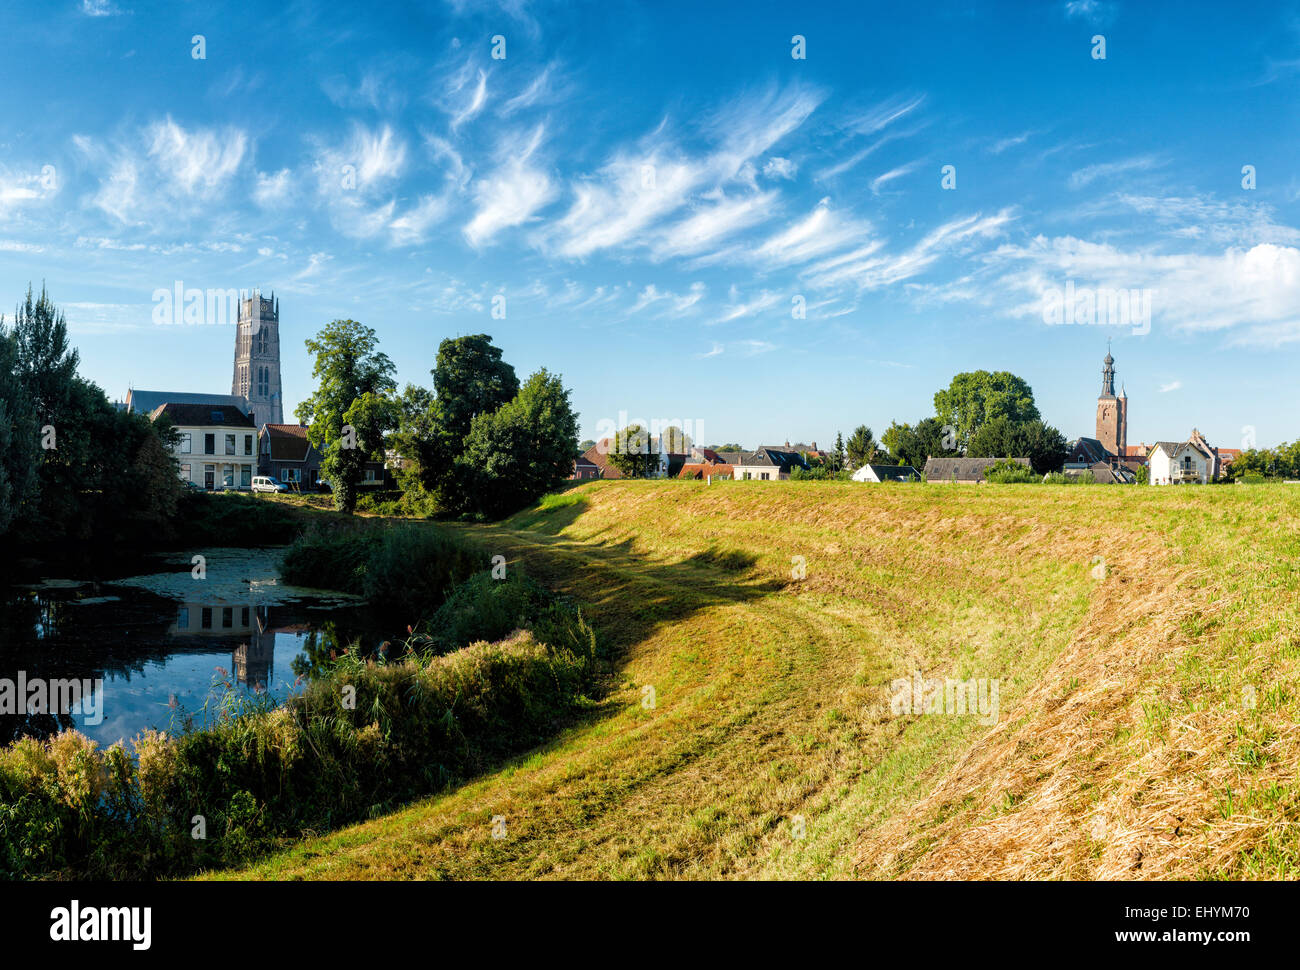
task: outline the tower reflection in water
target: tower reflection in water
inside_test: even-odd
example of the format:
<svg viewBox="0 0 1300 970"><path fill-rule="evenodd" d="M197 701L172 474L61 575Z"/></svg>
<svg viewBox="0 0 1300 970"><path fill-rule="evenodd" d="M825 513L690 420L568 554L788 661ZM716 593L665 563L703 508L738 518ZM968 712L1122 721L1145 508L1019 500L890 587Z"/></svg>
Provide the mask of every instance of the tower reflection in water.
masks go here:
<svg viewBox="0 0 1300 970"><path fill-rule="evenodd" d="M176 618L170 633L176 636L212 641L214 646L220 643L232 643L232 668L238 683L252 689L264 689L272 683L276 637L277 633L302 634L308 631L306 624L290 622L274 625L273 608L265 605L235 605L219 601L212 602L192 601L181 604L177 609Z"/></svg>

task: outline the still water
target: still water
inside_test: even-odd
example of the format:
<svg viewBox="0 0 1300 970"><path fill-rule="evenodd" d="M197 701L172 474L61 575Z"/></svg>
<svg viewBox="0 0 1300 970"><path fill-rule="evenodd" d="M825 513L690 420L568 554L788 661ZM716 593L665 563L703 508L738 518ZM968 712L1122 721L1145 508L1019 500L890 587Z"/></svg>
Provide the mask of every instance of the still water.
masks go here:
<svg viewBox="0 0 1300 970"><path fill-rule="evenodd" d="M377 641L365 610L354 596L286 585L277 578L282 549L208 549L203 550L203 569L197 569L191 553L160 555L132 563L133 575L49 576L0 587L0 745L23 735L42 737L73 727L103 745L132 738L146 728L177 731L189 720L199 727L214 715L218 704L267 694L279 701L299 690L323 660L355 639Z"/></svg>

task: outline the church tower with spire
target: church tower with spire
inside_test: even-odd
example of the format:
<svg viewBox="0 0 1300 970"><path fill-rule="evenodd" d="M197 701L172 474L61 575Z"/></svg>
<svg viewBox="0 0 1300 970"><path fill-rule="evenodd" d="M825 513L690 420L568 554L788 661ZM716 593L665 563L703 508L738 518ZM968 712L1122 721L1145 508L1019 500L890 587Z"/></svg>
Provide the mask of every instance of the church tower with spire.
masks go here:
<svg viewBox="0 0 1300 970"><path fill-rule="evenodd" d="M1103 377L1102 390L1098 400L1096 423L1096 438L1109 453L1124 458L1127 433L1127 397L1122 387L1118 397L1114 390L1114 360L1108 346L1108 352L1103 362Z"/></svg>
<svg viewBox="0 0 1300 970"><path fill-rule="evenodd" d="M245 398L258 426L267 423L280 424L284 422L281 376L278 304L273 293L269 299L261 297L260 291L254 290L250 297L240 297L231 393Z"/></svg>

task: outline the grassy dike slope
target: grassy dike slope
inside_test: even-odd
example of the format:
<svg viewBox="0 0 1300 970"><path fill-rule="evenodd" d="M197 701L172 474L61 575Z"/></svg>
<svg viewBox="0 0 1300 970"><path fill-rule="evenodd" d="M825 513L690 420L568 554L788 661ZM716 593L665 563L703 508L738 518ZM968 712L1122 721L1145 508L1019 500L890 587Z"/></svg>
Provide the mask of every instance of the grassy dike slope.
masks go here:
<svg viewBox="0 0 1300 970"><path fill-rule="evenodd" d="M615 650L610 692L586 720L545 746L455 791L337 833L313 839L226 878L1044 878L1295 877L1300 871L1297 680L1300 663L1300 487L872 486L818 483L587 483L497 526L471 527L476 536L541 580L582 600L604 643ZM890 715L891 682L918 670L925 676L998 679L1000 708L996 724L950 715ZM491 838L494 815L506 817L507 839ZM793 578L796 555L806 559L806 578Z"/></svg>

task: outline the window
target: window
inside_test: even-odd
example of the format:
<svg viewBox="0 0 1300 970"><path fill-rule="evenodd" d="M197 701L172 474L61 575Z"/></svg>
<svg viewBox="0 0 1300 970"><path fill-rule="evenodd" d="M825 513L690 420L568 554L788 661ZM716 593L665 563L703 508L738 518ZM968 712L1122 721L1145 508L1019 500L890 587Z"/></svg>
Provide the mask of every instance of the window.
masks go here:
<svg viewBox="0 0 1300 970"><path fill-rule="evenodd" d="M187 463L179 465L179 479L187 482L191 480L191 465Z"/></svg>
<svg viewBox="0 0 1300 970"><path fill-rule="evenodd" d="M227 434L225 437L225 454L230 455L234 455L236 452L236 436L233 434Z"/></svg>
<svg viewBox="0 0 1300 970"><path fill-rule="evenodd" d="M182 454L190 454L192 449L192 434L189 432L182 432L179 437L179 452Z"/></svg>
<svg viewBox="0 0 1300 970"><path fill-rule="evenodd" d="M212 607L203 607L201 614L201 627L204 629L212 629Z"/></svg>
<svg viewBox="0 0 1300 970"><path fill-rule="evenodd" d="M377 476L378 474L375 469L369 468L365 469L364 480L370 484L379 480Z"/></svg>
<svg viewBox="0 0 1300 970"><path fill-rule="evenodd" d="M246 606L242 608L242 626L246 628L250 626L250 608Z"/></svg>
<svg viewBox="0 0 1300 970"><path fill-rule="evenodd" d="M222 474L223 476L223 486L226 488L230 488L234 487L234 467L229 465L224 465Z"/></svg>
<svg viewBox="0 0 1300 970"><path fill-rule="evenodd" d="M300 481L300 470L295 468L286 468L282 470L283 479L282 480L286 483L296 483Z"/></svg>
<svg viewBox="0 0 1300 970"><path fill-rule="evenodd" d="M210 455L215 454L215 434L208 433L204 435L204 454Z"/></svg>
<svg viewBox="0 0 1300 970"><path fill-rule="evenodd" d="M247 433L244 437L244 456L250 456L253 454L253 436Z"/></svg>
<svg viewBox="0 0 1300 970"><path fill-rule="evenodd" d="M251 486L252 468L246 465L247 466L242 466L241 475L241 486L247 488Z"/></svg>
<svg viewBox="0 0 1300 970"><path fill-rule="evenodd" d="M223 628L233 628L233 607L224 607L222 615L222 624Z"/></svg>
<svg viewBox="0 0 1300 970"><path fill-rule="evenodd" d="M179 608L176 626L178 630L187 630L189 627L189 609L186 605Z"/></svg>

